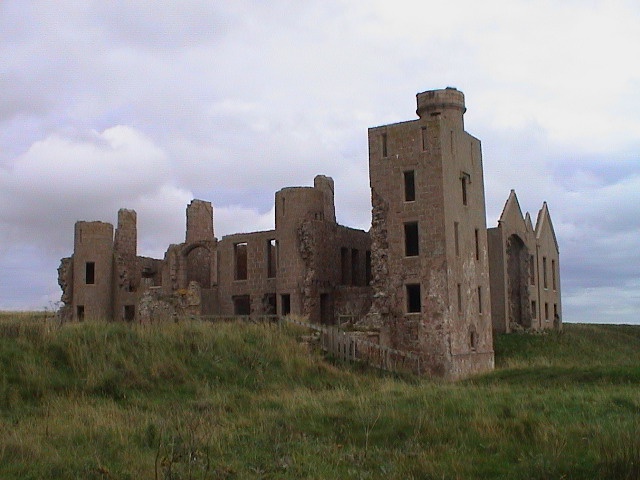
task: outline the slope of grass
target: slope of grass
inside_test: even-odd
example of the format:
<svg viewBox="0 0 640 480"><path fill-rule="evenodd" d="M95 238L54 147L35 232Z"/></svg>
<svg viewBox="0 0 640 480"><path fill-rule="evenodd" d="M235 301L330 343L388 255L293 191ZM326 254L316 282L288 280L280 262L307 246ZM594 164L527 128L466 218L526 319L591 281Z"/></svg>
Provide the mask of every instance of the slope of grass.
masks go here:
<svg viewBox="0 0 640 480"><path fill-rule="evenodd" d="M0 478L192 479L207 478L395 478L630 479L640 477L640 327L568 325L561 334L500 336L496 340L496 372L453 384L427 379L402 379L357 367L332 365L299 341L302 331L291 329L280 330L252 325L187 323L146 326L98 323L59 325L40 319L0 317Z"/></svg>

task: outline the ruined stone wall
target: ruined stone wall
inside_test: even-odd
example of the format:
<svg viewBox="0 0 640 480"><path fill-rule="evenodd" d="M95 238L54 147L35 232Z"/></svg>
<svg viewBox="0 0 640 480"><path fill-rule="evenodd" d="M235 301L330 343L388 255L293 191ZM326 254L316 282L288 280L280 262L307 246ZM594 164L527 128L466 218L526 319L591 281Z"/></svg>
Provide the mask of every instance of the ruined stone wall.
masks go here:
<svg viewBox="0 0 640 480"><path fill-rule="evenodd" d="M364 315L360 292L357 288L353 290L354 294L353 304L350 304L344 292L339 299L335 288L352 286L360 288L368 286L368 273L367 259L370 255L371 242L369 234L363 231L349 228L322 220L308 219L301 224L298 230L300 254L305 266L305 275L303 281L303 302L305 314L312 323L334 324L338 315L354 314L360 317Z"/></svg>
<svg viewBox="0 0 640 480"><path fill-rule="evenodd" d="M505 274L506 270L505 257L503 251L503 232L501 227L494 227L487 230L489 253L491 307L492 323L493 333L507 333L509 330L509 324L507 320L506 303Z"/></svg>
<svg viewBox="0 0 640 480"><path fill-rule="evenodd" d="M460 360L468 356L493 369L493 344L491 312L489 268L483 171L480 141L464 131L461 118L454 116L441 119L440 139L443 170L443 179L446 251L448 274L449 337L452 360L451 370L448 375L454 378L464 374L465 363Z"/></svg>
<svg viewBox="0 0 640 480"><path fill-rule="evenodd" d="M214 241L213 214L213 208L210 202L195 199L187 206L186 213L186 238L185 242L187 244L204 241Z"/></svg>
<svg viewBox="0 0 640 480"><path fill-rule="evenodd" d="M74 314L72 305L73 299L73 257L66 257L61 259L61 262L58 268L58 283L62 291L61 299L62 305L60 308L59 313L60 317L65 321L72 320Z"/></svg>
<svg viewBox="0 0 640 480"><path fill-rule="evenodd" d="M538 275L537 287L539 316L542 329L562 328L562 315L560 274L559 253L548 213L544 204L536 224L537 271ZM546 282L545 279L545 262L546 264Z"/></svg>
<svg viewBox="0 0 640 480"><path fill-rule="evenodd" d="M223 237L218 244L218 261L219 275L218 290L220 313L228 316L237 312L234 302L238 297L249 296L250 313L258 315L276 313L269 311L268 295L276 295L277 291L276 282L276 276L279 268L278 257L269 259L271 241L277 239L275 230L243 234L236 234ZM272 264L272 277L269 277L269 262L277 261L274 269Z"/></svg>
<svg viewBox="0 0 640 480"><path fill-rule="evenodd" d="M336 219L334 193L335 190L333 178L322 175L317 175L314 179L314 188L321 190L324 195L324 220L330 222L335 223Z"/></svg>
<svg viewBox="0 0 640 480"><path fill-rule="evenodd" d="M369 129L370 174L372 193L372 247L374 297L368 323L381 325L380 339L401 350L415 351L424 358L426 370L433 374L454 377L463 376L469 368L463 358L476 355L491 361L479 360L483 365L480 369L489 368L493 365L487 244L480 142L463 131L464 96L454 89L417 94L419 120Z"/></svg>
<svg viewBox="0 0 640 480"><path fill-rule="evenodd" d="M84 318L113 319L113 227L110 223L98 222L76 222L75 227L73 265L73 304L74 320L80 320Z"/></svg>
<svg viewBox="0 0 640 480"><path fill-rule="evenodd" d="M387 332L382 334L382 338L388 338L393 348L417 352L428 350L444 356L446 344L442 332L430 336L430 330L441 323L444 314L441 299L447 298L445 247L443 239L444 223L442 181L442 167L439 161L439 124L435 121L423 120L384 126L369 130L370 173L372 192L372 259L374 298L372 309L372 322L380 324ZM416 222L418 227L418 255L407 255L405 241L405 224ZM420 285L420 312L408 312L407 285ZM404 173L414 171L415 196L413 200L405 200ZM428 347L424 342L432 343Z"/></svg>
<svg viewBox="0 0 640 480"><path fill-rule="evenodd" d="M294 187L282 189L275 194L275 223L279 248L278 273L278 312L282 312L283 295L289 295L291 311L292 314L304 315L309 313L304 309L310 306L304 304L304 297L305 283L310 282L307 278L307 266L303 257L305 253L305 245L300 246L300 229L303 223L308 220L324 221L325 203L324 191L311 187Z"/></svg>

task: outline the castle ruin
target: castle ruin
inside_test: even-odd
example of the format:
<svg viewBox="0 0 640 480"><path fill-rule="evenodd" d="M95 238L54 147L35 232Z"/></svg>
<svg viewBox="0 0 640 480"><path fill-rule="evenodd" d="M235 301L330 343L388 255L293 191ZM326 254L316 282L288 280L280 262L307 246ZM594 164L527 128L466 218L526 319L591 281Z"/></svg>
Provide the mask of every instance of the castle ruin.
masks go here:
<svg viewBox="0 0 640 480"><path fill-rule="evenodd" d="M336 224L333 179L319 174L311 187L287 187L275 193L275 230L214 237L212 203L195 199L187 206L185 243L170 245L162 260L137 256L136 211L120 209L117 228L102 222L76 222L73 256L63 259L57 273L62 293L62 314L69 319L97 318L128 321L151 321L183 315L302 315L313 323L333 325L344 317L375 333L380 344L421 356L424 373L454 379L494 368L493 333L520 329L560 328L561 307L558 246L546 202L541 209L534 229L529 214L523 217L515 194L512 190L496 228L487 229L482 160L480 141L464 131L464 94L451 87L417 94L417 119L368 129L372 224L368 232Z"/></svg>

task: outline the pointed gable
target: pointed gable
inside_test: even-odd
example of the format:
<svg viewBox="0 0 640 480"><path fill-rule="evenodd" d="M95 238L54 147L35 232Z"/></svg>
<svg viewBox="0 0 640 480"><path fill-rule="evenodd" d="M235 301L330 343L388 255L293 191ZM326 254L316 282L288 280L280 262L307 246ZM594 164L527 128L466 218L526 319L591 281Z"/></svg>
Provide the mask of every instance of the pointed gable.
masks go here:
<svg viewBox="0 0 640 480"><path fill-rule="evenodd" d="M536 239L539 241L543 238L543 236L549 235L552 237L557 251L559 251L557 239L555 233L548 208L546 201L545 200L541 209L539 210L536 223L535 230Z"/></svg>
<svg viewBox="0 0 640 480"><path fill-rule="evenodd" d="M527 232L532 234L534 233L534 229L531 218L531 217L528 211L525 216L525 224Z"/></svg>
<svg viewBox="0 0 640 480"><path fill-rule="evenodd" d="M526 231L526 226L515 190L512 189L506 202L499 220L499 226L503 227L506 230L512 232L520 233L524 234Z"/></svg>

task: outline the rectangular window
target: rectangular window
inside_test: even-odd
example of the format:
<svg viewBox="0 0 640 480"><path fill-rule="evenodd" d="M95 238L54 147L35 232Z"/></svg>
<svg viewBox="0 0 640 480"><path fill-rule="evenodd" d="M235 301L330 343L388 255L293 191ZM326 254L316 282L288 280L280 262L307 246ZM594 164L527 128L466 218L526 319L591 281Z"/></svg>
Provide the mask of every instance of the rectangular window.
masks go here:
<svg viewBox="0 0 640 480"><path fill-rule="evenodd" d="M530 278L530 283L531 285L535 285L535 259L534 255L530 255L530 266L529 270Z"/></svg>
<svg viewBox="0 0 640 480"><path fill-rule="evenodd" d="M357 249L351 249L351 285L357 286L359 284L358 279L359 281L359 253Z"/></svg>
<svg viewBox="0 0 640 480"><path fill-rule="evenodd" d="M552 283L552 287L555 292L556 289L556 268L555 261L553 258L551 261L551 269Z"/></svg>
<svg viewBox="0 0 640 480"><path fill-rule="evenodd" d="M407 313L417 313L421 312L421 291L420 284L406 284L407 306Z"/></svg>
<svg viewBox="0 0 640 480"><path fill-rule="evenodd" d="M365 285L370 285L372 277L371 262L371 251L366 251L365 268Z"/></svg>
<svg viewBox="0 0 640 480"><path fill-rule="evenodd" d="M458 283L457 286L457 302L458 312L461 313L463 309L462 306L462 288L461 284Z"/></svg>
<svg viewBox="0 0 640 480"><path fill-rule="evenodd" d="M348 248L343 247L340 252L341 258L341 285L349 285L349 253Z"/></svg>
<svg viewBox="0 0 640 480"><path fill-rule="evenodd" d="M234 315L251 315L250 296L248 295L240 295L232 297L233 302L234 306Z"/></svg>
<svg viewBox="0 0 640 480"><path fill-rule="evenodd" d="M135 305L125 305L123 315L124 313L124 320L128 322L131 322L135 320Z"/></svg>
<svg viewBox="0 0 640 480"><path fill-rule="evenodd" d="M405 200L406 202L415 201L415 175L414 171L404 171L404 184Z"/></svg>
<svg viewBox="0 0 640 480"><path fill-rule="evenodd" d="M548 303L545 302L544 311L545 309L545 320L548 321L549 319L549 307Z"/></svg>
<svg viewBox="0 0 640 480"><path fill-rule="evenodd" d="M454 238L455 252L456 256L460 256L459 239L459 224L458 222L454 222Z"/></svg>
<svg viewBox="0 0 640 480"><path fill-rule="evenodd" d="M480 286L479 285L477 290L478 300L478 309L479 313L481 313L483 312L482 303L482 287Z"/></svg>
<svg viewBox="0 0 640 480"><path fill-rule="evenodd" d="M248 263L247 260L247 243L245 242L234 244L234 258L235 280L246 280L247 278Z"/></svg>
<svg viewBox="0 0 640 480"><path fill-rule="evenodd" d="M86 284L89 285L95 284L95 262L86 262L85 275Z"/></svg>
<svg viewBox="0 0 640 480"><path fill-rule="evenodd" d="M560 318L559 317L558 311L557 304L554 303L554 308L553 306L554 312L554 321L556 321Z"/></svg>
<svg viewBox="0 0 640 480"><path fill-rule="evenodd" d="M537 305L535 300L532 300L531 303L532 318L536 318L537 316Z"/></svg>
<svg viewBox="0 0 640 480"><path fill-rule="evenodd" d="M480 259L480 254L479 235L479 229L475 229L475 257L478 262Z"/></svg>
<svg viewBox="0 0 640 480"><path fill-rule="evenodd" d="M543 257L543 285L546 290L548 288L547 275L547 261L546 257Z"/></svg>
<svg viewBox="0 0 640 480"><path fill-rule="evenodd" d="M421 136L422 150L425 151L427 150L428 143L427 134L427 128L425 127L421 127Z"/></svg>
<svg viewBox="0 0 640 480"><path fill-rule="evenodd" d="M267 277L272 278L276 277L277 267L277 242L274 238L267 241L267 255L266 253L267 260Z"/></svg>
<svg viewBox="0 0 640 480"><path fill-rule="evenodd" d="M419 255L419 245L418 226L418 222L413 222L404 224L405 236L405 256L410 257Z"/></svg>
<svg viewBox="0 0 640 480"><path fill-rule="evenodd" d="M276 299L277 298L275 293L266 293L263 298L263 306L265 315L276 315L277 312Z"/></svg>
<svg viewBox="0 0 640 480"><path fill-rule="evenodd" d="M77 320L80 321L84 321L85 314L85 310L84 305L78 305L77 308L76 312Z"/></svg>
<svg viewBox="0 0 640 480"><path fill-rule="evenodd" d="M464 174L461 178L462 199L463 205L467 206L467 178Z"/></svg>
<svg viewBox="0 0 640 480"><path fill-rule="evenodd" d="M290 295L288 294L282 294L281 297L281 311L282 309L281 315L284 316L289 315L291 312L291 308Z"/></svg>
<svg viewBox="0 0 640 480"><path fill-rule="evenodd" d="M388 156L387 139L387 133L382 133L381 137L382 145L382 157L386 157Z"/></svg>

